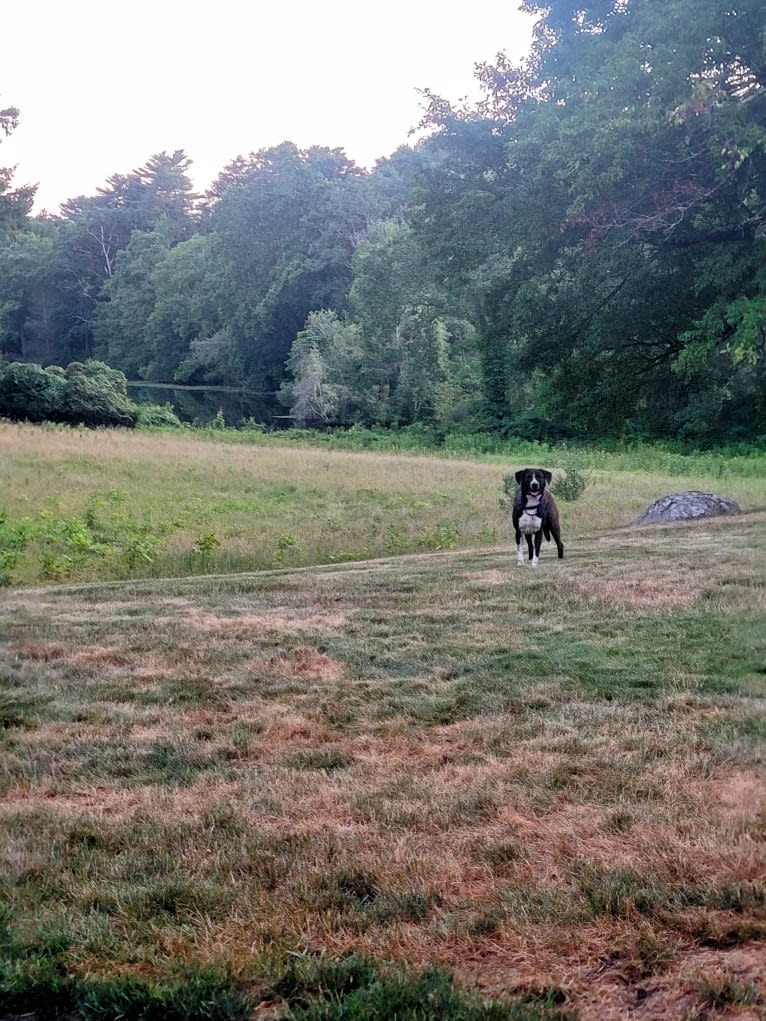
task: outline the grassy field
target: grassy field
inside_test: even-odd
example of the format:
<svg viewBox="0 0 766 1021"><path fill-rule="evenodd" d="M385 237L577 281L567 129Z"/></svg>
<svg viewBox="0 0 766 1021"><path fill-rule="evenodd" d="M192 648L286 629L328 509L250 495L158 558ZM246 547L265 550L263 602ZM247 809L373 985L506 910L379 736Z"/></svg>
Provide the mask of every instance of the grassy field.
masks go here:
<svg viewBox="0 0 766 1021"><path fill-rule="evenodd" d="M23 582L0 592L0 1014L48 1017L55 1006L69 1018L250 1018L459 1021L763 1018L766 1007L766 626L766 500L761 476L677 477L600 467L581 501L563 505L566 557L560 563L547 545L538 570L515 566L497 496L503 473L519 465L206 443L198 439L5 428L1 429L6 523L83 520L87 507L119 487L124 513L145 512L157 525L171 502L181 524L165 534L143 570L160 574L182 562L180 546L205 528L221 540L207 552L210 569L248 555L245 535L266 552L251 565L275 567L273 534L301 536L301 561L269 570L29 587L32 539L12 568ZM740 500L743 514L675 528L621 528L654 497L683 488L713 489ZM349 563L309 564L312 515L322 520L333 500L357 556L389 552L379 534L396 523L421 552ZM277 510L213 509L251 486L252 497L295 486ZM442 544L424 539L443 519L454 526ZM69 565L70 577L90 577L96 557ZM191 527L185 514L196 499L208 508ZM391 503L372 520L379 497Z"/></svg>
<svg viewBox="0 0 766 1021"><path fill-rule="evenodd" d="M50 582L116 580L139 577L171 577L342 562L423 551L492 547L509 539L509 514L499 506L503 476L524 464L541 462L559 476L576 455L529 444L500 457L451 459L422 455L339 450L290 444L289 433L263 436L233 432L201 437L191 433L148 434L119 430L81 430L0 423L0 584L26 585ZM766 506L766 455L728 458L714 452L685 457L650 447L619 453L590 452L576 454L580 466L593 466L586 500L561 504L563 529L570 534L594 534L626 524L658 496L684 489L720 492L737 500L744 511Z"/></svg>

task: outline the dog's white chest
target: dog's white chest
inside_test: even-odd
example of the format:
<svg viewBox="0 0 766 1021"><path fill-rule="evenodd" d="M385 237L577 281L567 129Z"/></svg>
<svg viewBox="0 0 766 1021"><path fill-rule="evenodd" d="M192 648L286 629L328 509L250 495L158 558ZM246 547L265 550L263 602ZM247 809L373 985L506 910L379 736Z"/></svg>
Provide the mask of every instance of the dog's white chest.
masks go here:
<svg viewBox="0 0 766 1021"><path fill-rule="evenodd" d="M538 512L539 509L540 499L528 498L518 522L519 531L523 534L528 535L533 534L540 530L542 523L542 519Z"/></svg>
<svg viewBox="0 0 766 1021"><path fill-rule="evenodd" d="M535 514L531 515L524 512L518 522L519 531L523 534L535 534L541 527L541 519Z"/></svg>

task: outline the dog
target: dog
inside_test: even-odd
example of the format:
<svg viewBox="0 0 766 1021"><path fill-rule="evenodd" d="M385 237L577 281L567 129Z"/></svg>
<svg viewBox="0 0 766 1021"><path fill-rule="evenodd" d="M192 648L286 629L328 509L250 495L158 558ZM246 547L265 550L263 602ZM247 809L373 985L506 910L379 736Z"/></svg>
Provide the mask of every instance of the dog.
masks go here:
<svg viewBox="0 0 766 1021"><path fill-rule="evenodd" d="M563 558L564 548L561 540L558 510L555 501L546 488L552 480L552 472L539 468L524 468L515 473L517 488L512 511L512 517L517 547L517 564L522 565L524 561L523 536L527 539L528 557L533 567L537 567L543 536L549 541L553 537L557 547L559 559Z"/></svg>

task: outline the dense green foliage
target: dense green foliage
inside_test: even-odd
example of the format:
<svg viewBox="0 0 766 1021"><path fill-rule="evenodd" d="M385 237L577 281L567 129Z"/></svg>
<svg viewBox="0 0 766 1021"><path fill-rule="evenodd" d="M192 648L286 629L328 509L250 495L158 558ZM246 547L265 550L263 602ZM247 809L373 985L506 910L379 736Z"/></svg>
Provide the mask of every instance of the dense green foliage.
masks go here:
<svg viewBox="0 0 766 1021"><path fill-rule="evenodd" d="M169 409L156 406L137 405L127 398L127 379L122 372L96 360L70 363L65 369L55 365L45 368L35 363L13 362L0 366L0 416L13 420L36 422L59 422L91 426L180 425L179 421Z"/></svg>
<svg viewBox="0 0 766 1021"><path fill-rule="evenodd" d="M482 428L538 438L673 437L701 444L753 439L766 431L766 32L760 0L692 5L690 0L552 0L522 4L538 18L530 57L516 68L503 55L476 70L485 98L476 108L457 108L426 91L425 139L363 173L339 150L282 145L233 160L203 199L192 195L185 153L159 154L132 174L111 177L97 195L65 202L59 217L27 218L29 192L10 192L10 171L0 180L0 357L62 365L94 355L133 378L190 384L225 384L277 392L298 425L427 425L442 431ZM13 110L0 114L6 132L17 122Z"/></svg>
<svg viewBox="0 0 766 1021"><path fill-rule="evenodd" d="M679 0L625 2L525 4L542 15L528 67L483 69L489 96L484 120L448 108L431 96L430 118L438 125L447 156L429 175L417 221L427 246L454 279L462 278L480 299L486 396L498 423L524 412L566 432L601 434L625 431L706 439L751 435L764 424L764 279L766 191L764 26L761 3L706 3L704 13Z"/></svg>
<svg viewBox="0 0 766 1021"><path fill-rule="evenodd" d="M27 420L35 422L56 421L93 426L118 425L135 425L135 410L127 399L125 378L123 374L100 362L91 361L87 363L71 363L65 371L57 366L45 368L33 363L10 363L0 369L0 416L18 420Z"/></svg>

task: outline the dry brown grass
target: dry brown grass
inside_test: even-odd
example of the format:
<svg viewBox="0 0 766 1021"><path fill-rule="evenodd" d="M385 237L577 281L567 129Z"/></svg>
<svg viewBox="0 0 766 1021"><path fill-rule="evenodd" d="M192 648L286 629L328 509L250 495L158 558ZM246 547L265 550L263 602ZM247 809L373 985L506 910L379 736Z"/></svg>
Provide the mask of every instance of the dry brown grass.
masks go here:
<svg viewBox="0 0 766 1021"><path fill-rule="evenodd" d="M636 578L626 577L608 577L586 580L579 585L580 589L587 598L603 605L611 607L617 606L622 609L653 610L661 613L664 609L690 606L699 594L700 589L696 587L696 579L679 579L676 573L663 573L663 566L658 564L658 573L653 576Z"/></svg>
<svg viewBox="0 0 766 1021"><path fill-rule="evenodd" d="M619 1021L630 1018L756 1017L766 1001L766 777L763 766L764 674L757 671L755 630L741 630L763 607L764 514L750 514L736 522L575 538L565 561L517 569L507 548L447 553L308 571L6 593L0 599L6 674L32 703L23 722L5 730L0 815L5 838L0 855L21 928L68 919L75 942L67 965L77 971L157 974L168 959L219 965L254 982L295 949L334 957L354 952L411 965L441 964L484 994L503 995L549 984L562 988L581 1021ZM191 906L143 917L140 905L157 882L188 883ZM700 989L752 989L754 1001L708 1010Z"/></svg>

